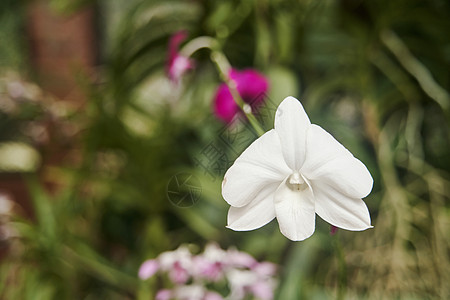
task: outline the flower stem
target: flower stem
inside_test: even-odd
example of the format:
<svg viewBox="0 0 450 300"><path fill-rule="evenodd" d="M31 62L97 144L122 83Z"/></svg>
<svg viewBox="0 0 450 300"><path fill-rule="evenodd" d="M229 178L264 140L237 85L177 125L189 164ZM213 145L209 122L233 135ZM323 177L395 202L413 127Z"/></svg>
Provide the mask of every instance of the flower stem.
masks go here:
<svg viewBox="0 0 450 300"><path fill-rule="evenodd" d="M224 54L216 50L212 50L211 57L212 60L215 64L220 75L223 80L227 85L231 93L233 99L246 116L249 122L259 136L262 136L265 132L259 123L256 118L252 113L251 106L243 101L238 92L235 81L230 78L228 74L231 67L227 59Z"/></svg>
<svg viewBox="0 0 450 300"><path fill-rule="evenodd" d="M190 57L197 51L203 48L209 49L212 51L211 58L215 65L223 81L226 83L230 90L233 99L246 116L252 126L258 135L262 136L265 132L252 112L251 106L244 102L237 91L236 83L228 76L231 67L227 59L224 54L216 49L219 48L219 42L214 38L205 36L201 36L192 40L183 47L180 52L183 56Z"/></svg>
<svg viewBox="0 0 450 300"><path fill-rule="evenodd" d="M190 57L191 56L197 51L204 48L213 50L217 48L218 46L218 41L215 39L211 37L206 36L202 36L191 40L180 50L180 54L186 57Z"/></svg>

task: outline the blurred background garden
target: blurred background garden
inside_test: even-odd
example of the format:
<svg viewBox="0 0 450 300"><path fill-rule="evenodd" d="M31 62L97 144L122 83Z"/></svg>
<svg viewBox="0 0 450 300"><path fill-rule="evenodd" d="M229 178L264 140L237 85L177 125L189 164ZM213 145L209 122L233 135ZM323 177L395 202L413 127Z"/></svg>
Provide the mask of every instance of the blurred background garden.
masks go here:
<svg viewBox="0 0 450 300"><path fill-rule="evenodd" d="M450 2L445 0L285 0L127 0L0 0L0 299L221 299L218 295L232 299L450 299ZM375 181L372 193L365 199L375 228L360 232L340 230L330 235L330 225L318 218L315 235L302 242L291 242L280 233L276 220L256 231L236 232L226 228L228 205L221 196L221 182L228 167L258 135L242 114L222 115L215 92L225 79L218 66L225 57L235 70L253 70L266 82L257 98L260 106L256 117L265 131L273 128L274 113L281 100L291 95L301 100L312 122L326 129L368 167ZM244 258L239 274L259 274L270 281L267 286L245 285L240 296L224 279L208 277L211 282L175 277L182 273L143 275L156 257L162 265L165 251L181 256ZM156 293L177 289L168 278L216 292L209 297Z"/></svg>

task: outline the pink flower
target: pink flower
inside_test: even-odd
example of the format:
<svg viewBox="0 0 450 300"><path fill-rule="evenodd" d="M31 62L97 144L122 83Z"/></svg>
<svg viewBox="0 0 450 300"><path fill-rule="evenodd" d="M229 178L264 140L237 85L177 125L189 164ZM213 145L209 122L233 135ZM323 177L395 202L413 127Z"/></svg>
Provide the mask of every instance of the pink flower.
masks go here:
<svg viewBox="0 0 450 300"><path fill-rule="evenodd" d="M275 274L278 266L269 262L259 262L249 254L233 248L224 250L214 243L209 243L201 254L193 255L187 246L182 245L175 250L161 253L156 259L151 259L144 262L139 269L139 277L144 280L149 278L156 273L166 276L170 279L170 289L162 288L156 294L154 300L169 300L173 299L184 300L224 300L223 296L213 290L218 287L222 290L223 284L228 284L230 294L224 299L242 300L252 296L262 300L268 300L273 298L273 292L276 286Z"/></svg>
<svg viewBox="0 0 450 300"><path fill-rule="evenodd" d="M163 271L168 272L170 278L174 283L179 284L184 283L188 281L191 275L189 270L192 270L192 265L193 257L188 248L184 246L180 246L179 248L173 251L165 252L159 255L157 259L160 265L160 269Z"/></svg>
<svg viewBox="0 0 450 300"><path fill-rule="evenodd" d="M173 82L177 83L183 75L184 73L193 68L193 62L187 57L180 55L178 49L180 45L187 37L187 31L179 31L172 35L169 41L168 51L169 51L168 55L167 72L169 77Z"/></svg>
<svg viewBox="0 0 450 300"><path fill-rule="evenodd" d="M174 292L174 298L178 300L203 300L207 291L204 286L196 284L192 284L194 285L189 285L179 286L175 287Z"/></svg>
<svg viewBox="0 0 450 300"><path fill-rule="evenodd" d="M250 290L253 294L255 296L259 299L264 300L269 300L273 299L273 287L271 283L266 281L257 281L249 287Z"/></svg>
<svg viewBox="0 0 450 300"><path fill-rule="evenodd" d="M194 263L197 269L197 276L208 279L212 281L219 281L223 276L223 271L224 267L222 262L216 261L211 261L203 257L200 256L195 258Z"/></svg>
<svg viewBox="0 0 450 300"><path fill-rule="evenodd" d="M277 266L275 264L268 262L260 262L262 263L257 263L252 269L254 272L261 276L266 277L274 276L275 275L277 270Z"/></svg>
<svg viewBox="0 0 450 300"><path fill-rule="evenodd" d="M235 82L238 93L244 102L251 105L252 109L256 110L261 105L264 100L265 93L267 92L269 85L267 79L261 74L255 70L251 69L248 69L240 71L233 69L231 69L228 75ZM219 86L215 96L214 107L214 112L217 117L225 122L229 123L240 110L239 108L233 99L232 95L227 85L224 83Z"/></svg>
<svg viewBox="0 0 450 300"><path fill-rule="evenodd" d="M228 263L227 258L227 252L222 249L216 244L210 242L205 248L203 254L195 256L194 259L195 272L198 277L208 279L212 281L218 281L222 279L224 274L223 273L226 264Z"/></svg>
<svg viewBox="0 0 450 300"><path fill-rule="evenodd" d="M234 269L229 271L227 275L230 288L231 292L229 296L230 299L244 299L249 293L253 294L257 298L263 300L268 300L273 299L273 292L275 288L275 282L272 277L262 276L251 270Z"/></svg>
<svg viewBox="0 0 450 300"><path fill-rule="evenodd" d="M227 259L228 263L234 267L243 268L241 267L248 268L252 268L258 263L255 258L253 258L250 254L233 249L228 250L228 255Z"/></svg>
<svg viewBox="0 0 450 300"><path fill-rule="evenodd" d="M210 291L206 292L206 293L203 299L204 300L223 300L224 298L219 294L215 292Z"/></svg>
<svg viewBox="0 0 450 300"><path fill-rule="evenodd" d="M188 280L190 276L187 270L182 266L180 262L176 261L178 262L175 262L169 272L169 276L173 283L179 284L186 283Z"/></svg>
<svg viewBox="0 0 450 300"><path fill-rule="evenodd" d="M170 300L172 297L172 291L171 291L167 289L163 289L158 291L155 297L155 300Z"/></svg>
<svg viewBox="0 0 450 300"><path fill-rule="evenodd" d="M204 286L196 284L190 285L179 285L175 286L172 290L166 289L162 289L158 291L155 297L155 300L168 300L172 299L183 300L222 300L224 299L221 295L216 292L207 290Z"/></svg>
<svg viewBox="0 0 450 300"><path fill-rule="evenodd" d="M139 278L143 280L145 280L149 278L155 274L158 270L159 268L159 264L156 260L152 259L145 261L140 267L138 273Z"/></svg>

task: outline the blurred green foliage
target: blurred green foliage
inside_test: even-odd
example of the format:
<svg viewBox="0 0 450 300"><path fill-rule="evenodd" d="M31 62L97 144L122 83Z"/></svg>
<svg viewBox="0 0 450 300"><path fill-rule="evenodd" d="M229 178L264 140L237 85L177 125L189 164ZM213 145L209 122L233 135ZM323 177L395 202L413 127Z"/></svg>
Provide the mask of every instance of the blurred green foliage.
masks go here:
<svg viewBox="0 0 450 300"><path fill-rule="evenodd" d="M11 253L1 267L0 295L7 299L131 299L145 294L145 286L136 279L137 268L142 261L184 243L203 245L212 239L224 246L235 245L259 258L269 259L283 266L277 299L445 299L450 297L450 235L450 173L450 76L450 3L444 0L310 1L212 1L148 1L140 0L120 11L117 2L113 20L121 19L118 24L108 23L112 4L106 1L97 3L99 15L103 17L102 28L115 28L106 38L101 83L85 86L89 96L86 111L73 117L81 125L80 165L52 170L54 180L62 183L65 189L53 196L47 196L33 179L30 183L36 211L36 222L18 219L11 223L21 236L11 243ZM219 134L224 127L211 116L211 100L219 79L205 49L194 54L196 68L178 85L168 82L164 74L169 36L178 30L187 30L191 38L206 35L216 38L232 65L238 68L255 67L269 76L271 84L268 103L275 106L286 96L293 95L302 100L312 120L329 131L367 165L374 178L374 190L366 201L372 216L374 229L359 233L342 231L330 238L326 222L318 220L316 233L305 242L293 243L284 239L274 222L254 232L233 232L225 229L227 205L220 196L220 181L225 169L218 169L212 178L195 164L207 144L220 142ZM176 207L167 199L167 183L178 172L190 172L202 181L201 201L189 208ZM53 0L57 8L72 9L89 1ZM247 145L235 146L225 154L233 160ZM245 130L247 140L255 136Z"/></svg>
<svg viewBox="0 0 450 300"><path fill-rule="evenodd" d="M23 38L23 11L21 1L9 0L3 0L0 4L0 68L10 68L21 69L25 68L26 62L27 61L25 53L26 49L26 42Z"/></svg>

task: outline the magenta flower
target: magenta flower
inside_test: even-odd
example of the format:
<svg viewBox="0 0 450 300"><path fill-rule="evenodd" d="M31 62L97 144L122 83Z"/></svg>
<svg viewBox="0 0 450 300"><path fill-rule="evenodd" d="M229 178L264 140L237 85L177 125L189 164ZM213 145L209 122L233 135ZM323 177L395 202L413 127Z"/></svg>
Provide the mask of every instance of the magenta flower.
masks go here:
<svg viewBox="0 0 450 300"><path fill-rule="evenodd" d="M338 230L338 227L337 227L333 225L331 225L330 231L330 235L332 236L336 234Z"/></svg>
<svg viewBox="0 0 450 300"><path fill-rule="evenodd" d="M262 74L252 69L248 69L240 71L233 69L231 69L228 75L235 82L237 90L242 100L251 106L253 110L257 110L264 100L265 93L267 92L269 86L268 81ZM231 122L240 109L235 102L227 85L223 82L219 87L216 93L214 103L214 112L217 117L227 123Z"/></svg>
<svg viewBox="0 0 450 300"><path fill-rule="evenodd" d="M182 42L187 38L187 31L179 31L172 35L169 41L168 51L169 51L168 55L167 72L169 77L173 82L177 83L183 75L184 73L193 68L193 62L189 58L182 55L178 52L179 47Z"/></svg>

